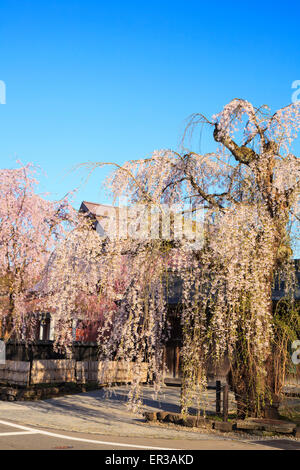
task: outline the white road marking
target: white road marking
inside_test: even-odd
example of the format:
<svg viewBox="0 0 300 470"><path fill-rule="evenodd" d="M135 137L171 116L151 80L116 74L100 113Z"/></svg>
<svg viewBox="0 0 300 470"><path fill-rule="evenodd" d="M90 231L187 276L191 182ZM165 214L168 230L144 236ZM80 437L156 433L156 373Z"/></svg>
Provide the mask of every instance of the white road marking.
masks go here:
<svg viewBox="0 0 300 470"><path fill-rule="evenodd" d="M0 420L0 424L7 426L16 427L14 428L25 430L23 431L28 431L33 434L40 434L52 437L55 437L63 439L89 443L105 445L123 447L140 449L151 450L182 450L180 449L174 449L158 447L138 445L121 443L116 442L102 441L87 439L78 438L49 432L45 431L39 430L25 426L14 424L6 421Z"/></svg>
<svg viewBox="0 0 300 470"><path fill-rule="evenodd" d="M0 437L5 436L22 435L38 434L38 431L23 431L25 432L19 431L21 432L14 432L0 433Z"/></svg>

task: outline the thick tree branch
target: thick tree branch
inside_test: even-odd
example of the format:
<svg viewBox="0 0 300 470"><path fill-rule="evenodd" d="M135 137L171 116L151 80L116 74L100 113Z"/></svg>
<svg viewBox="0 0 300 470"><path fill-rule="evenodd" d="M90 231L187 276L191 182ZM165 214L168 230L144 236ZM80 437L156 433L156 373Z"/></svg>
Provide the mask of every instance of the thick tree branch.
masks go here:
<svg viewBox="0 0 300 470"><path fill-rule="evenodd" d="M224 145L232 154L238 162L248 165L255 160L259 158L255 151L251 149L244 145L239 146L235 143L231 137L225 134L219 129L218 124L215 124L215 128L213 134L215 141L220 143Z"/></svg>

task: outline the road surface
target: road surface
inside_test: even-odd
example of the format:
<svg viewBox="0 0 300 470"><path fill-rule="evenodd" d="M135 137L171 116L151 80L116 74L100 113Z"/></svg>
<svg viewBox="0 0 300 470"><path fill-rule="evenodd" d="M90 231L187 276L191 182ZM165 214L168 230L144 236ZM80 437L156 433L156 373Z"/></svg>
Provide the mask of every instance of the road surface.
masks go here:
<svg viewBox="0 0 300 470"><path fill-rule="evenodd" d="M95 435L62 431L58 432L41 428L22 425L4 420L0 420L0 450L111 450L138 450L147 451L182 450L280 450L284 449L289 450L300 450L300 443L286 439L265 441L260 442L252 441L239 441L228 439L205 438L190 440L181 440L138 438L115 437L110 439L105 435Z"/></svg>
<svg viewBox="0 0 300 470"><path fill-rule="evenodd" d="M253 436L241 436L234 434L211 433L204 429L191 429L180 427L164 426L154 423L146 423L142 415L138 415L131 412L126 408L126 400L127 392L126 387L115 387L113 395L106 395L104 390L72 395L41 401L9 402L0 402L0 449L68 449L142 450L149 449L157 450L166 449L199 450L203 449L212 450L220 449L225 450L300 449L300 441L289 439L275 439L257 438ZM175 387L166 387L160 401L155 400L152 396L153 390L149 387L145 387L144 394L144 410L162 410L176 412L178 408L180 390ZM209 399L213 408L213 394Z"/></svg>

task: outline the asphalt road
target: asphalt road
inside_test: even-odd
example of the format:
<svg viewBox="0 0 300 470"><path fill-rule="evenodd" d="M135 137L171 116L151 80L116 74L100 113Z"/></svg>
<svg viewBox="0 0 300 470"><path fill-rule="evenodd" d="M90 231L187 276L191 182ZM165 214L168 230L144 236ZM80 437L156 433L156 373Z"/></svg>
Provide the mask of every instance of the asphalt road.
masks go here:
<svg viewBox="0 0 300 470"><path fill-rule="evenodd" d="M133 450L152 451L175 450L284 450L300 450L300 443L286 439L263 441L237 441L229 439L206 439L184 440L137 438L115 437L110 438L106 435L100 435L81 433L49 430L42 428L22 425L4 420L0 420L0 450L109 450Z"/></svg>
<svg viewBox="0 0 300 470"><path fill-rule="evenodd" d="M127 387L119 386L110 391L102 389L91 392L66 396L40 401L8 402L0 402L0 450L8 449L15 450L40 450L45 449L70 450L85 449L118 450L158 450L166 449L193 450L232 450L291 449L300 450L300 441L286 438L280 439L256 438L252 436L245 436L230 435L203 430L172 426L161 426L156 423L147 423L142 415L131 412L126 406L128 393ZM176 387L165 387L159 399L153 397L153 388L146 385L143 389L143 411L161 411L178 412L179 395L180 389ZM213 411L215 407L215 395L214 391L208 391L206 407L207 411Z"/></svg>

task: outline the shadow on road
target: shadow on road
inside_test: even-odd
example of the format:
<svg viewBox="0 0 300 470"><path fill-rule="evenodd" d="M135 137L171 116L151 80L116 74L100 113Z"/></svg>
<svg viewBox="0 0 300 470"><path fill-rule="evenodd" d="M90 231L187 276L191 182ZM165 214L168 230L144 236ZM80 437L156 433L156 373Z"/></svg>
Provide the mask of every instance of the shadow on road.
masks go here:
<svg viewBox="0 0 300 470"><path fill-rule="evenodd" d="M300 442L296 442L291 440L283 439L273 439L273 440L253 441L252 442L256 444L261 444L278 449L283 450L300 450Z"/></svg>
<svg viewBox="0 0 300 470"><path fill-rule="evenodd" d="M111 426L111 419L128 423L133 421L137 424L144 424L144 419L137 415L130 413L126 406L128 402L128 392L125 388L116 390L100 389L90 392L73 395L40 401L26 402L22 404L25 408L40 412L45 416L50 416L54 413L58 415L70 417L72 416L91 423L97 423L100 419L104 420L106 426ZM179 412L179 396L170 389L164 401L151 398L152 390L147 390L144 397L141 411L154 409L170 412Z"/></svg>

